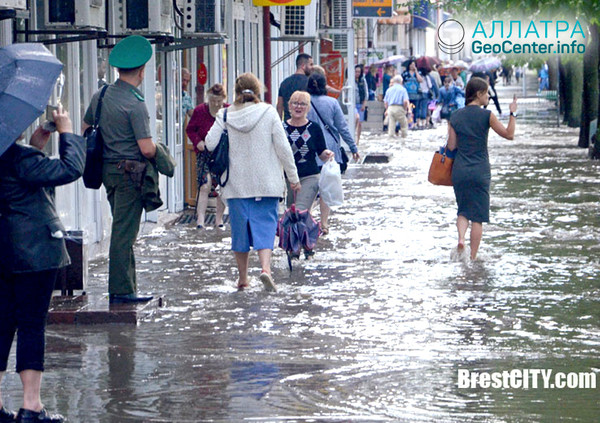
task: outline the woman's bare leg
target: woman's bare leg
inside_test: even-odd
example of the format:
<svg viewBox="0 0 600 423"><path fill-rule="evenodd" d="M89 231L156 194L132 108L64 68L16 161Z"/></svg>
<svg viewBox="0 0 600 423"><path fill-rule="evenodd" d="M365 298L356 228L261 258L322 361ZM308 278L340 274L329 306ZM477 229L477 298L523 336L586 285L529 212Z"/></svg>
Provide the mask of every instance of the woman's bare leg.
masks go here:
<svg viewBox="0 0 600 423"><path fill-rule="evenodd" d="M327 205L323 200L324 199L320 198L320 213L321 227L323 230L328 232L329 227L328 220L330 212L330 208Z"/></svg>
<svg viewBox="0 0 600 423"><path fill-rule="evenodd" d="M198 198L197 213L197 225L205 226L205 215L208 203L208 196L210 192L210 177L208 177L208 182L201 186Z"/></svg>
<svg viewBox="0 0 600 423"><path fill-rule="evenodd" d="M272 250L270 249L259 249L258 252L259 261L261 265L261 268L262 272L266 273L270 275L271 275L271 264Z"/></svg>
<svg viewBox="0 0 600 423"><path fill-rule="evenodd" d="M472 222L470 235L471 259L475 261L481 240L482 239L483 227L482 223Z"/></svg>
<svg viewBox="0 0 600 423"><path fill-rule="evenodd" d="M466 232L468 228L469 224L469 222L466 217L460 215L457 217L457 221L456 225L458 230L458 243L457 247L459 250L463 250L465 246L465 242Z"/></svg>
<svg viewBox="0 0 600 423"><path fill-rule="evenodd" d="M23 403L23 408L29 410L36 412L39 412L43 407L40 394L42 377L42 372L34 370L24 370L19 373L22 382L24 398Z"/></svg>
<svg viewBox="0 0 600 423"><path fill-rule="evenodd" d="M222 200L220 196L216 198L217 205L216 203L216 215L215 224L217 227L223 224L223 218L224 212L226 207Z"/></svg>
<svg viewBox="0 0 600 423"><path fill-rule="evenodd" d="M248 286L248 276L249 256L249 252L233 252L236 260L239 275L238 280L238 288L243 288Z"/></svg>

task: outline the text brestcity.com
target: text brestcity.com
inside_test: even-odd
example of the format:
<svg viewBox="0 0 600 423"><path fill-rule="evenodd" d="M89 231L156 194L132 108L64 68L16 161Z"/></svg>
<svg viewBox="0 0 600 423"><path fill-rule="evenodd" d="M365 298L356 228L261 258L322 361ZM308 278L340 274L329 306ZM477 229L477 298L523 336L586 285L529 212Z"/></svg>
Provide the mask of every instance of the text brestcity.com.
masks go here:
<svg viewBox="0 0 600 423"><path fill-rule="evenodd" d="M558 372L554 373L553 369L514 369L505 371L493 372L476 372L464 369L458 369L458 388L466 389L468 388L519 389L596 389L597 385L597 374L593 372L568 372L570 373Z"/></svg>

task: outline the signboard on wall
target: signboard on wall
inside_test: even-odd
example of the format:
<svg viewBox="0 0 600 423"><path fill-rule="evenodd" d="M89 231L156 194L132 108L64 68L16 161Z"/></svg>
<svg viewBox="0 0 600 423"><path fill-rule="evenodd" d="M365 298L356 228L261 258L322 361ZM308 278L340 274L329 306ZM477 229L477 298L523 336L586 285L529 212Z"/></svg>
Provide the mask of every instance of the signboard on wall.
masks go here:
<svg viewBox="0 0 600 423"><path fill-rule="evenodd" d="M198 66L197 73L197 84L200 85L205 85L207 82L208 78L208 74L207 69L204 63L202 63Z"/></svg>
<svg viewBox="0 0 600 423"><path fill-rule="evenodd" d="M377 18L392 17L392 0L353 0L352 3L353 17L373 18Z"/></svg>
<svg viewBox="0 0 600 423"><path fill-rule="evenodd" d="M387 57L386 50L382 49L372 49L362 48L358 50L358 63L369 65L378 61L386 57Z"/></svg>
<svg viewBox="0 0 600 423"><path fill-rule="evenodd" d="M0 8L17 9L25 10L26 8L26 0L0 0Z"/></svg>
<svg viewBox="0 0 600 423"><path fill-rule="evenodd" d="M256 6L306 6L310 4L312 0L253 0L253 5Z"/></svg>

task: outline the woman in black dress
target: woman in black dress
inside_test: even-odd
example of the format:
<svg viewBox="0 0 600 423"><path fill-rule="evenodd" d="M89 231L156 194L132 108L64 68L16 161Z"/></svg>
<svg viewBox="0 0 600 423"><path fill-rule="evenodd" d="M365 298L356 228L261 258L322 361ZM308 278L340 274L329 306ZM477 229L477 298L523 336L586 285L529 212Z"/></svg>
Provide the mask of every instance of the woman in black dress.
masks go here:
<svg viewBox="0 0 600 423"><path fill-rule="evenodd" d="M471 220L470 244L471 252L471 259L475 259L480 245L483 229L482 222L489 222L489 192L491 176L487 144L488 134L490 126L498 135L510 140L514 138L517 104L516 95L510 105L510 115L509 122L506 128L491 111L484 109L489 103L488 85L486 81L480 78L473 77L466 86L466 107L460 109L453 113L448 126L449 133L448 142L448 150L458 149L452 172L452 180L458 208L457 216L458 242L458 250L462 251L465 246L465 236Z"/></svg>

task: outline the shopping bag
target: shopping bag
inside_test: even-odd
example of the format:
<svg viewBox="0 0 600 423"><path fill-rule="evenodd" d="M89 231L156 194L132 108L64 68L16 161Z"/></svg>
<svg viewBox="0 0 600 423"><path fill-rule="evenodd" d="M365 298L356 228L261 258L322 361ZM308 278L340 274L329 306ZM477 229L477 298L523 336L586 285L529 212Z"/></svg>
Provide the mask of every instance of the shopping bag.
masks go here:
<svg viewBox="0 0 600 423"><path fill-rule="evenodd" d="M321 170L319 182L319 189L320 195L324 202L330 207L335 207L343 205L344 196L342 186L341 172L339 164L334 160L328 160L323 166Z"/></svg>
<svg viewBox="0 0 600 423"><path fill-rule="evenodd" d="M432 113L432 116L431 116L434 122L441 122L441 118L440 116L442 108L442 106L438 104Z"/></svg>

